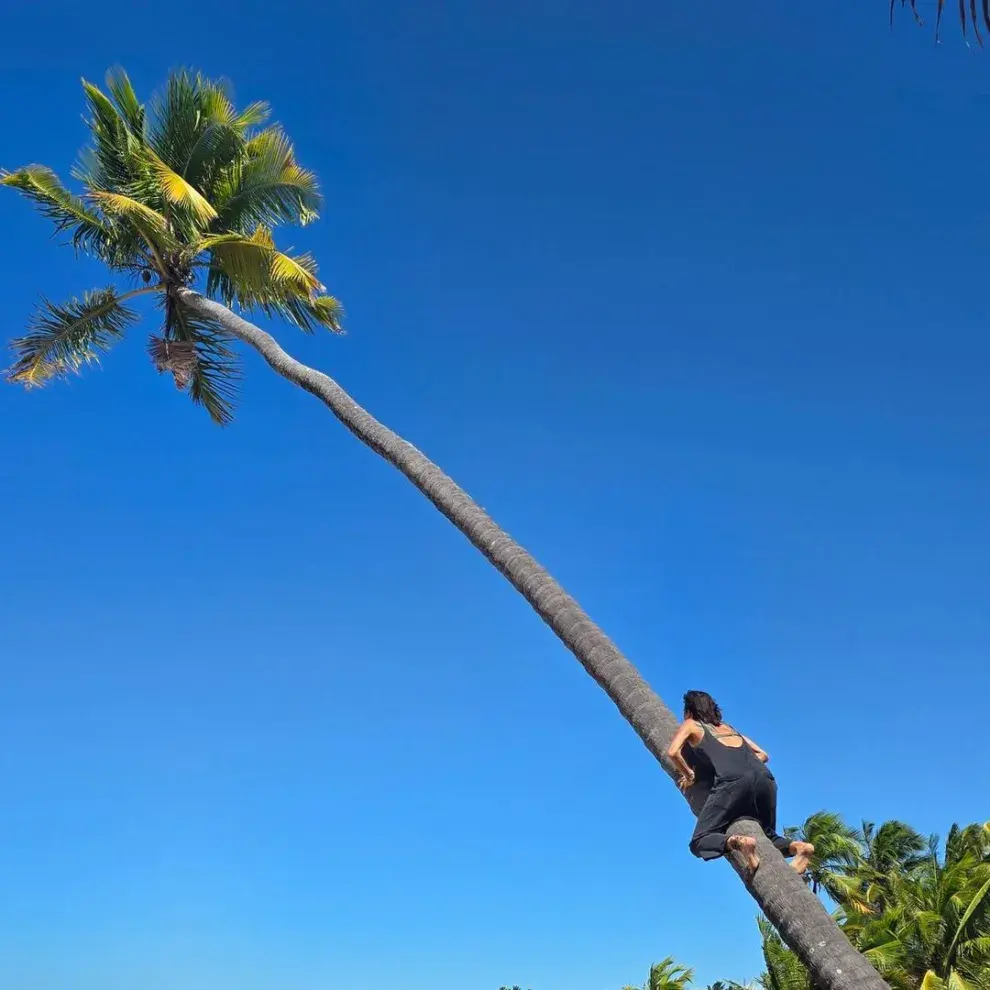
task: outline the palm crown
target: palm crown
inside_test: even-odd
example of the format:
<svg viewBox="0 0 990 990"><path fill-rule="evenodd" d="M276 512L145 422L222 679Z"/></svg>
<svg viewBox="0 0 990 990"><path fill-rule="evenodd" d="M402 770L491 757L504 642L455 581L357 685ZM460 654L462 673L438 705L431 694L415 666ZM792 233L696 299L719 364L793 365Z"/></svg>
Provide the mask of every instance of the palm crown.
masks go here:
<svg viewBox="0 0 990 990"><path fill-rule="evenodd" d="M127 301L145 294L159 296L162 313L161 330L150 338L149 353L159 372L170 372L176 382L220 424L229 423L237 390L238 368L231 341L218 325L193 314L182 304L180 291L200 281L200 290L223 304L285 318L303 330L341 330L340 304L323 290L312 256L283 253L276 248L272 231L278 224L307 224L318 216L321 199L315 175L297 164L293 148L281 126L268 124L268 105L254 102L238 112L224 84L185 71L174 73L148 109L139 102L125 72L108 72L105 92L83 81L91 140L71 174L84 186L80 196L66 189L51 169L37 164L0 174L0 183L17 189L34 202L78 251L97 257L113 274L131 280L127 292L110 285L59 305L43 299L25 334L11 343L16 356L7 378L33 387L80 370L115 343L139 318Z"/></svg>

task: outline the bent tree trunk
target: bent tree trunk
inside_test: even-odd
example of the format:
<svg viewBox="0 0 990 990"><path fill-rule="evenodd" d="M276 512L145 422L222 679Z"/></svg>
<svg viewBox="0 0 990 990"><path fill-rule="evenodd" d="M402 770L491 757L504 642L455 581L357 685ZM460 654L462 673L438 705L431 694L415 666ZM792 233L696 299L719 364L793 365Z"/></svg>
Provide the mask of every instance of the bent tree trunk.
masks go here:
<svg viewBox="0 0 990 990"><path fill-rule="evenodd" d="M322 400L349 431L394 466L510 581L604 690L670 776L675 776L665 753L678 722L674 714L600 628L533 557L498 526L464 491L417 449L376 420L329 377L289 356L272 336L217 303L186 289L179 291L184 304L196 314L220 325L229 334L254 348L278 374ZM731 862L767 917L813 975L814 984L824 990L890 990L876 971L842 934L822 904L765 838L755 822L743 821L732 829L737 834L751 835L759 840L762 863L754 877L747 878L739 860Z"/></svg>

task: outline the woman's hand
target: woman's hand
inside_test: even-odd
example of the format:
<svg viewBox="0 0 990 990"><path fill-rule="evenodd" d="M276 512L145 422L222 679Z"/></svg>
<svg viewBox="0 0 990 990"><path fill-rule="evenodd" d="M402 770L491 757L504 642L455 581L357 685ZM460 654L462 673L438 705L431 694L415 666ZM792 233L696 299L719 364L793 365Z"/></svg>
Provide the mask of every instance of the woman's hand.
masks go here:
<svg viewBox="0 0 990 990"><path fill-rule="evenodd" d="M680 790L685 793L694 785L696 778L695 773L690 769L685 772L680 773L677 783Z"/></svg>

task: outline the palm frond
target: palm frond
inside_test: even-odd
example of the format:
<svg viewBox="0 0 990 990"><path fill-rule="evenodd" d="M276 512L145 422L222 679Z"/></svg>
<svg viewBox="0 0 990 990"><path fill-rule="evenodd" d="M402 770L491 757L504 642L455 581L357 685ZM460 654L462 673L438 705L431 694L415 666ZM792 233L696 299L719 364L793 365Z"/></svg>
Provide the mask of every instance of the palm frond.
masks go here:
<svg viewBox="0 0 990 990"><path fill-rule="evenodd" d="M44 299L29 324L28 333L12 342L11 346L17 356L15 363L7 372L8 379L29 387L40 386L52 379L77 372L86 364L98 361L100 353L105 352L123 336L128 327L137 320L137 313L123 305L123 300L112 287L85 293L82 299L74 299L60 306Z"/></svg>
<svg viewBox="0 0 990 990"><path fill-rule="evenodd" d="M231 341L221 328L192 314L175 297L166 296L164 336L158 339L165 345L179 345L179 363L172 367L160 364L154 337L149 349L159 371L171 371L177 387L187 391L195 403L203 406L217 425L226 426L232 421L236 404L240 391L240 365Z"/></svg>
<svg viewBox="0 0 990 990"><path fill-rule="evenodd" d="M202 90L207 81L198 75L182 70L171 74L162 92L156 94L152 101L152 121L149 131L149 145L164 163L182 174L191 152L207 122L203 118L204 103ZM222 91L224 87L219 83L211 83L213 89Z"/></svg>
<svg viewBox="0 0 990 990"><path fill-rule="evenodd" d="M964 977L958 970L951 969L945 981L947 990L979 990L976 986Z"/></svg>
<svg viewBox="0 0 990 990"><path fill-rule="evenodd" d="M687 990L693 979L694 971L677 963L673 957L668 957L651 967L647 983L645 985L644 990Z"/></svg>
<svg viewBox="0 0 990 990"><path fill-rule="evenodd" d="M233 167L217 184L216 203L220 215L214 227L219 230L246 231L257 225L272 227L284 222L305 225L318 217L322 199L315 174L297 165L291 142L280 127L271 127L254 136L246 145L246 160Z"/></svg>
<svg viewBox="0 0 990 990"><path fill-rule="evenodd" d="M243 130L259 127L269 119L271 111L270 106L266 101L255 101L248 105L242 110L238 112L235 121L236 125Z"/></svg>
<svg viewBox="0 0 990 990"><path fill-rule="evenodd" d="M957 953L960 960L970 965L986 970L990 976L990 935L984 935L968 939L959 945Z"/></svg>
<svg viewBox="0 0 990 990"><path fill-rule="evenodd" d="M923 23L916 7L916 0L900 0L900 5L902 9L907 6L909 6L916 22L919 26ZM893 26L895 7L898 0L890 0L890 7L889 14L891 27Z"/></svg>
<svg viewBox="0 0 990 990"><path fill-rule="evenodd" d="M149 148L145 148L142 153L156 182L158 190L166 201L174 206L187 210L197 224L204 228L217 214L210 202L191 184L183 176L176 172L158 157L156 153Z"/></svg>
<svg viewBox="0 0 990 990"><path fill-rule="evenodd" d="M343 319L343 307L337 299L328 295L319 295L313 298L288 297L278 303L273 303L270 309L287 319L305 332L312 333L319 329L326 329L335 334L344 334Z"/></svg>
<svg viewBox="0 0 990 990"><path fill-rule="evenodd" d="M139 138L131 133L126 121L113 102L95 85L83 80L83 88L90 115L88 122L93 140L91 146L83 152L72 175L92 187L114 192L126 191L138 176L135 166L134 154L139 146Z"/></svg>
<svg viewBox="0 0 990 990"><path fill-rule="evenodd" d="M988 878L972 896L967 903L955 931L946 956L951 959L960 940L964 935L969 924L981 910L985 910L990 894L990 880Z"/></svg>
<svg viewBox="0 0 990 990"><path fill-rule="evenodd" d="M214 195L213 186L217 177L244 157L245 151L245 142L242 130L235 120L218 117L208 122L189 151L181 170L182 176L191 184L204 191L208 198Z"/></svg>
<svg viewBox="0 0 990 990"><path fill-rule="evenodd" d="M277 251L269 229L259 226L250 238L232 233L206 238L197 245L197 252L209 252L214 266L225 275L238 303L245 307L273 305L291 298L312 299L323 287L317 278L315 262L308 254L294 257Z"/></svg>
<svg viewBox="0 0 990 990"><path fill-rule="evenodd" d="M165 252L177 250L179 246L171 232L166 218L160 213L143 203L126 195L100 190L94 190L88 193L88 198L97 203L105 213L125 221L137 231L152 252L159 256Z"/></svg>
<svg viewBox="0 0 990 990"><path fill-rule="evenodd" d="M766 990L811 990L810 976L798 958L785 944L768 920L762 917L757 920L763 942L764 959L767 970L760 982Z"/></svg>
<svg viewBox="0 0 990 990"><path fill-rule="evenodd" d="M833 901L845 908L848 913L871 914L874 909L868 888L864 889L864 885L858 876L847 876L840 873L826 872L821 878L821 884Z"/></svg>
<svg viewBox="0 0 990 990"><path fill-rule="evenodd" d="M263 120L267 110L266 105L254 105L238 114L224 85L196 77L195 98L199 107L198 114L193 123L193 139L182 160L175 162L174 169L210 199L214 195L213 184L216 177L246 156L246 132L254 120Z"/></svg>
<svg viewBox="0 0 990 990"><path fill-rule="evenodd" d="M107 255L111 233L109 228L98 214L88 208L81 198L73 194L63 186L55 172L45 166L32 164L10 173L0 172L0 184L16 189L37 205L43 216L52 221L57 232L70 232L73 246L77 251L85 251L102 258Z"/></svg>
<svg viewBox="0 0 990 990"><path fill-rule="evenodd" d="M904 947L900 940L895 938L882 944L872 946L861 950L863 954L882 975L900 966L904 955Z"/></svg>
<svg viewBox="0 0 990 990"><path fill-rule="evenodd" d="M969 0L968 9L965 0L957 0L958 18L963 38L966 41L969 26L972 27L977 42L982 48L982 40L979 30L979 20L976 7L976 0ZM944 12L945 0L936 0L935 31L935 40L939 43L942 17ZM923 22L917 10L916 0L900 0L900 8L909 7L917 24L922 26ZM982 1L982 15L985 26L990 30L990 4L986 0ZM889 12L890 22L893 26L895 9L897 5L897 0L890 0Z"/></svg>
<svg viewBox="0 0 990 990"><path fill-rule="evenodd" d="M144 138L146 116L144 107L139 101L128 76L124 70L118 67L108 71L105 78L106 84L120 116L125 122L132 134L139 138Z"/></svg>

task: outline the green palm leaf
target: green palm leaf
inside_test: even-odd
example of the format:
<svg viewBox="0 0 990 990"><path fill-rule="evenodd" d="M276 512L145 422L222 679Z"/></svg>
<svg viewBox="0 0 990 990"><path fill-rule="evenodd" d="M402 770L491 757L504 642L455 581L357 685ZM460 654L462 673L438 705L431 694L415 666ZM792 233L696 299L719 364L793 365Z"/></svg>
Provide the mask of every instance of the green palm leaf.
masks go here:
<svg viewBox="0 0 990 990"><path fill-rule="evenodd" d="M152 122L148 140L149 147L170 167L183 174L195 145L213 117L204 117L204 110L214 109L221 98L226 100L225 87L184 70L171 74L164 89L152 102Z"/></svg>
<svg viewBox="0 0 990 990"><path fill-rule="evenodd" d="M144 148L141 153L147 163L150 175L154 178L158 190L165 201L188 212L194 221L203 228L218 215L212 205L190 182L164 162L149 148Z"/></svg>
<svg viewBox="0 0 990 990"><path fill-rule="evenodd" d="M28 327L28 333L12 342L11 346L17 356L15 363L7 372L8 379L29 387L40 386L51 379L77 372L86 364L98 361L100 353L106 351L123 336L127 328L138 319L137 314L123 305L123 298L111 287L86 293L81 300L75 299L61 306L44 299Z"/></svg>
<svg viewBox="0 0 990 990"><path fill-rule="evenodd" d="M317 278L315 264L309 255L293 257L277 250L269 230L260 226L250 237L234 234L225 234L206 238L195 246L196 253L209 252L212 259L212 266L220 270L234 294L233 298L245 307L273 305L291 298L310 300L323 287Z"/></svg>
<svg viewBox="0 0 990 990"><path fill-rule="evenodd" d="M238 128L243 130L258 127L269 119L271 111L270 105L265 101L255 101L236 114L235 123Z"/></svg>
<svg viewBox="0 0 990 990"><path fill-rule="evenodd" d="M88 121L93 140L91 146L82 153L79 163L73 171L73 175L91 187L118 192L126 191L140 175L135 166L134 154L140 146L140 135L131 134L126 122L112 101L94 85L83 79L83 88L91 116Z"/></svg>
<svg viewBox="0 0 990 990"><path fill-rule="evenodd" d="M0 173L0 184L17 189L36 204L43 215L54 223L57 233L70 232L73 247L101 257L107 256L111 233L109 228L95 211L90 210L81 199L68 191L62 184L53 170L41 165L29 165L11 173Z"/></svg>
<svg viewBox="0 0 990 990"><path fill-rule="evenodd" d="M965 979L959 971L952 969L945 981L947 990L977 990L974 984Z"/></svg>
<svg viewBox="0 0 990 990"><path fill-rule="evenodd" d="M264 122L269 114L268 104L257 102L238 112L223 86L201 81L196 100L199 106L198 116L188 124L192 140L187 152L183 151L183 160L175 162L176 171L212 199L214 193L213 186L215 179L227 169L246 157L247 130Z"/></svg>
<svg viewBox="0 0 990 990"><path fill-rule="evenodd" d="M167 273L162 259L165 254L179 249L180 245L173 235L166 217L151 207L140 201L125 195L101 190L93 190L87 196L106 213L125 222L135 230L158 261L160 274L164 277Z"/></svg>
<svg viewBox="0 0 990 990"><path fill-rule="evenodd" d="M680 965L672 957L668 957L651 967L648 979L642 990L687 990L693 979L693 970Z"/></svg>
<svg viewBox="0 0 990 990"><path fill-rule="evenodd" d="M862 950L873 966L882 974L888 973L902 964L904 953L904 946L897 938L882 944L873 946Z"/></svg>
<svg viewBox="0 0 990 990"><path fill-rule="evenodd" d="M343 334L343 307L337 299L328 295L320 295L313 298L289 297L268 307L269 313L276 313L306 332L312 333L319 329L325 329L337 334Z"/></svg>
<svg viewBox="0 0 990 990"><path fill-rule="evenodd" d="M812 990L809 974L795 954L786 946L769 921L761 917L758 922L763 942L764 961L767 968L759 982L763 990Z"/></svg>
<svg viewBox="0 0 990 990"><path fill-rule="evenodd" d="M145 133L145 124L146 118L145 109L138 99L129 78L122 68L108 70L105 81L119 115L133 135L143 137Z"/></svg>
<svg viewBox="0 0 990 990"><path fill-rule="evenodd" d="M252 138L246 145L246 160L233 168L217 185L216 193L219 217L213 229L222 230L247 231L259 225L273 227L283 222L306 224L317 218L322 201L315 175L297 164L291 143L280 127L271 127Z"/></svg>
<svg viewBox="0 0 990 990"><path fill-rule="evenodd" d="M957 946L971 920L984 906L990 893L990 878L976 892L969 901L962 916L959 921L946 954L948 959L952 960Z"/></svg>

